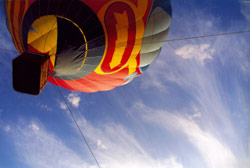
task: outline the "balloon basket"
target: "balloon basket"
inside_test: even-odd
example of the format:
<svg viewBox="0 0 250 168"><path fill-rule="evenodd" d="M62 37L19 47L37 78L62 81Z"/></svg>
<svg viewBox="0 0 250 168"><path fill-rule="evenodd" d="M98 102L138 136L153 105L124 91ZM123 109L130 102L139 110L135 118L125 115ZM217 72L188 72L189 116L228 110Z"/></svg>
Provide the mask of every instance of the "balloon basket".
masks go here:
<svg viewBox="0 0 250 168"><path fill-rule="evenodd" d="M41 54L35 53L25 52L13 60L12 64L13 86L14 90L18 91L19 92L34 95L38 95L42 91L45 86L47 82L48 77L49 65L49 56L46 54Z"/></svg>

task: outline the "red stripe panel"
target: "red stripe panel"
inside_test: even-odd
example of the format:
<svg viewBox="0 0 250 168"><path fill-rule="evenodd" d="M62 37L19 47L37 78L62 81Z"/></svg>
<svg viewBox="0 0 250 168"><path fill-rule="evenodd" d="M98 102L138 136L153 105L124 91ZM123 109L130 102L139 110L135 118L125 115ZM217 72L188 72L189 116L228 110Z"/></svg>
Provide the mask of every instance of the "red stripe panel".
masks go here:
<svg viewBox="0 0 250 168"><path fill-rule="evenodd" d="M102 75L97 74L94 72L84 78L76 80L67 80L55 79L56 81L56 83L52 77L49 77L48 80L52 83L56 85L58 85L70 90L86 92L106 91L109 90L110 90L118 86L123 85L126 81L122 80L127 77L128 72L128 68L125 68L120 74Z"/></svg>

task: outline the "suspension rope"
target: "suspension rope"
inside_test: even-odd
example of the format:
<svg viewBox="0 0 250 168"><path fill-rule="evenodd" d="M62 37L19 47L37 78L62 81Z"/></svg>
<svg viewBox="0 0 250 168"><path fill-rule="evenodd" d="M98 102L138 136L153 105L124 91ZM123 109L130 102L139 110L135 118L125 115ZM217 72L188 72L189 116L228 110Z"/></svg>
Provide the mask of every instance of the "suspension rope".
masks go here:
<svg viewBox="0 0 250 168"><path fill-rule="evenodd" d="M195 36L183 38L175 39L171 39L164 41L166 42L170 42L181 41L195 39L199 39L213 37L224 36L228 36L237 34L241 34L250 33L250 30L246 30L244 31L239 31L235 32L223 33L213 34L207 35Z"/></svg>
<svg viewBox="0 0 250 168"><path fill-rule="evenodd" d="M112 46L108 47L108 49L124 47L130 47L138 45L147 44L163 43L166 42L173 42L189 40L196 39L201 39L215 37L229 36L233 35L244 34L250 33L250 30L243 30L245 31L240 31L225 33L212 34L208 35L194 36L181 38L162 40L157 41L140 43L136 43L132 45L126 45L125 42L123 43L117 44L118 46ZM95 48L89 49L87 51L95 50L99 48L106 46L104 44L103 46L99 46ZM123 44L125 45L120 45Z"/></svg>
<svg viewBox="0 0 250 168"><path fill-rule="evenodd" d="M57 87L61 97L62 97L63 100L65 105L66 105L67 109L69 112L73 120L81 135L90 152L96 163L98 167L98 168L102 168L101 167L92 150L85 136L77 122L75 117L66 100L64 96L63 95L62 90L61 92L60 86L57 81L53 78L54 80L58 85Z"/></svg>
<svg viewBox="0 0 250 168"><path fill-rule="evenodd" d="M239 31L226 33L222 33L206 35L196 36L181 38L171 39L162 41L148 42L137 44L132 45L130 46L145 44L150 44L166 42L171 42L182 41L196 39L201 39L213 37L229 36L232 35L243 34L250 33L250 30L247 30L243 31ZM15 51L2 48L0 48L0 50L7 52L9 52L17 54L19 53ZM127 46L129 45L121 45L118 47L109 47L109 49L112 48L117 48ZM98 48L102 47L104 46L99 46L99 47L87 50L89 51L90 50L94 50Z"/></svg>

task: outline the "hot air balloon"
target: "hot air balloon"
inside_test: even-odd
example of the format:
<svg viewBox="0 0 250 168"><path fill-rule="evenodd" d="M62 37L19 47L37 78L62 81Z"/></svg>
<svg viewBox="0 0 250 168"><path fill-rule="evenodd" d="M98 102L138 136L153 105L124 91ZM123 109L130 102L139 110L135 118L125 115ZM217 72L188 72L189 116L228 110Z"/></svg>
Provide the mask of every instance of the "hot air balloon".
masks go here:
<svg viewBox="0 0 250 168"><path fill-rule="evenodd" d="M7 26L12 37L15 46L21 55L13 60L13 85L15 90L36 95L40 93L47 81L70 90L76 91L89 92L106 91L128 83L145 71L160 53L161 48L166 40L168 35L171 18L171 4L170 0L66 0L27 0L23 1L17 0L3 0L5 10Z"/></svg>

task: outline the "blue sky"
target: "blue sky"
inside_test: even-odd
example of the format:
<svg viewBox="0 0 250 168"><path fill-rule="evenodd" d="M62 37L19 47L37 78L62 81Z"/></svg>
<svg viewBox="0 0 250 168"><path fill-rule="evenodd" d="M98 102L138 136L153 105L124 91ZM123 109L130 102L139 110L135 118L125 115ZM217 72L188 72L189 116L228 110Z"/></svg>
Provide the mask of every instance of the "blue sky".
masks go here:
<svg viewBox="0 0 250 168"><path fill-rule="evenodd" d="M143 75L135 79L129 84L107 92L87 93L73 92L61 89L71 108L94 153L102 168L233 168L237 167L246 168L250 167L250 93L250 33L244 34L212 38L190 40L174 42L166 42L158 58ZM17 55L0 51L0 141L0 168L55 168L93 168L97 167L64 105L56 86L48 84L41 94L35 97L18 93L12 90L11 61ZM246 30L250 30L250 3L236 0L188 0L172 0L173 14L169 39ZM5 25L3 10L1 5L0 26L0 47L6 49L15 50Z"/></svg>

